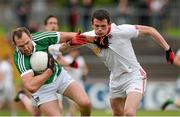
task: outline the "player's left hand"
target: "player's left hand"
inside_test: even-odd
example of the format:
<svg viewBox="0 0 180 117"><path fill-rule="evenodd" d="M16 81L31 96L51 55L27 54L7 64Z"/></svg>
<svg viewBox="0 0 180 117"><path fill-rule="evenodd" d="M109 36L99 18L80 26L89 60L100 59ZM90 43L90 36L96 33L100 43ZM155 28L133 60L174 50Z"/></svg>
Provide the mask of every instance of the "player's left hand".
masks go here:
<svg viewBox="0 0 180 117"><path fill-rule="evenodd" d="M174 60L174 57L175 55L172 49L171 50L171 46L166 52L166 58L167 62L173 64Z"/></svg>

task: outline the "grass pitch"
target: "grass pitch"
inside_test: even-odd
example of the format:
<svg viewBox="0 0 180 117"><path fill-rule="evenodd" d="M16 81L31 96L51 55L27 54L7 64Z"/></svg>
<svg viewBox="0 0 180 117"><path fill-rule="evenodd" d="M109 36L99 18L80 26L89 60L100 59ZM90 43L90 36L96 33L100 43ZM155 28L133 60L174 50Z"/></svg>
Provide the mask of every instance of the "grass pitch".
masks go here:
<svg viewBox="0 0 180 117"><path fill-rule="evenodd" d="M142 110L138 110L137 112L137 116L180 116L180 110L170 111L171 110L165 111L150 111ZM109 111L96 110L93 110L91 116L112 116L111 111L107 110ZM24 110L18 110L17 112L17 116L29 116L31 115ZM3 110L5 109L1 110L0 111L0 116L11 116L10 111L8 110ZM76 115L79 116L79 114Z"/></svg>

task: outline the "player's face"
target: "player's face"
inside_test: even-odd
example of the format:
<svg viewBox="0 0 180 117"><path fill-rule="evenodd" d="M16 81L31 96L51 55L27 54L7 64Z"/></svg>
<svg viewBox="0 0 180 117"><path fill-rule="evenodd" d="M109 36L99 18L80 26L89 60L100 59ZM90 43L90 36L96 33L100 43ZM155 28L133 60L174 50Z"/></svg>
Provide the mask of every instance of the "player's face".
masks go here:
<svg viewBox="0 0 180 117"><path fill-rule="evenodd" d="M48 31L58 31L58 20L56 18L52 17L50 19L49 17L49 21L48 19L46 26L45 24L45 30Z"/></svg>
<svg viewBox="0 0 180 117"><path fill-rule="evenodd" d="M21 52L22 53L29 56L30 55L31 55L33 50L33 46L31 37L30 37L25 33L23 31L21 38L17 39L19 37L15 37L15 42L16 46Z"/></svg>
<svg viewBox="0 0 180 117"><path fill-rule="evenodd" d="M110 27L110 23L109 25L107 19L101 20L99 20L95 18L94 20L93 18L92 26L95 31L96 35L101 36L103 36L107 34Z"/></svg>

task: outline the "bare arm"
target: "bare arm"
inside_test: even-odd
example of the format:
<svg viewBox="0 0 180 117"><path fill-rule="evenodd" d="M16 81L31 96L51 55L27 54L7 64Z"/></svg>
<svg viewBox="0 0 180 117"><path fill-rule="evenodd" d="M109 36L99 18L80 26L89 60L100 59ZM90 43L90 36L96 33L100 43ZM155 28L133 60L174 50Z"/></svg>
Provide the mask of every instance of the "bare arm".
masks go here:
<svg viewBox="0 0 180 117"><path fill-rule="evenodd" d="M60 43L66 42L71 40L73 37L77 35L77 33L71 32L60 32Z"/></svg>
<svg viewBox="0 0 180 117"><path fill-rule="evenodd" d="M174 59L174 64L180 67L180 55L176 55Z"/></svg>
<svg viewBox="0 0 180 117"><path fill-rule="evenodd" d="M36 76L34 76L34 73L30 72L32 73L28 73L22 76L22 80L25 88L30 92L33 93L37 91L45 82L53 73L51 69L48 68L48 69L41 74Z"/></svg>
<svg viewBox="0 0 180 117"><path fill-rule="evenodd" d="M156 29L152 27L146 26L137 25L137 29L139 30L139 36L149 35L150 36L162 47L165 48L163 49L167 51L170 47L165 40L161 35Z"/></svg>

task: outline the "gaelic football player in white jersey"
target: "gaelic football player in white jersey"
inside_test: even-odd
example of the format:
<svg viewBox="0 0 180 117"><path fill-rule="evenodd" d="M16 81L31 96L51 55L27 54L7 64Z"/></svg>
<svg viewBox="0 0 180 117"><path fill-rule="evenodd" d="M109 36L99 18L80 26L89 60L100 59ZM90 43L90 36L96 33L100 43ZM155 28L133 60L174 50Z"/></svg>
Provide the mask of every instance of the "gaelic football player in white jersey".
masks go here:
<svg viewBox="0 0 180 117"><path fill-rule="evenodd" d="M82 33L85 35L94 36L98 36L103 37L99 42L93 45L94 40L90 40L86 39L88 42L93 43L86 45L94 51L97 56L101 58L101 59L105 64L108 68L110 72L110 79L109 83L110 93L110 101L114 117L115 116L136 116L136 111L139 105L144 93L146 86L146 82L147 78L146 73L141 66L137 60L131 43L131 39L146 35L152 37L166 52L167 61L173 63L174 54L169 45L156 29L148 26L126 24L122 25L117 25L111 22L109 13L105 10L96 10L92 16L92 26L94 30L88 32ZM108 41L103 41L104 36L108 37ZM97 45L108 44L105 48Z"/></svg>
<svg viewBox="0 0 180 117"><path fill-rule="evenodd" d="M14 55L14 61L19 72L20 72L22 81L24 86L28 91L32 93L32 96L36 102L37 107L42 111L44 115L49 116L59 116L61 115L56 93L60 93L66 96L75 101L78 105L80 109L81 115L86 116L90 115L91 109L91 107L90 102L86 93L67 73L57 62L53 60L53 57L48 58L52 60L49 61L48 67L42 74L36 75L34 73L30 65L30 64L29 60L32 53L38 51L43 51L48 52L48 47L53 44L66 42L70 40L77 37L75 37L76 33L60 32L38 32L31 35L27 29L23 27L19 27L14 30L12 34L12 41L16 48Z"/></svg>

